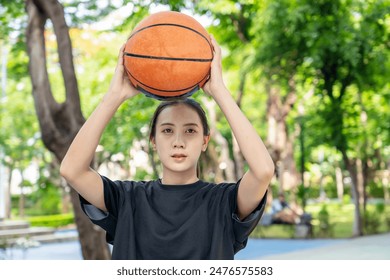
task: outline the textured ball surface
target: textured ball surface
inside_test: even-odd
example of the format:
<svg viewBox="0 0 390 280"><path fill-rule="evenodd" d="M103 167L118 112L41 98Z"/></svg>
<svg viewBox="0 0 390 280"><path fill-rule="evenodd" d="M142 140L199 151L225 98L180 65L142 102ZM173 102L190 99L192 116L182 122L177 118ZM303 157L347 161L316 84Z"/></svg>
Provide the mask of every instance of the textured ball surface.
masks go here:
<svg viewBox="0 0 390 280"><path fill-rule="evenodd" d="M209 77L210 67L213 56L212 46L209 35L202 25L193 18L187 15L177 12L168 11L153 14L143 20L135 27L128 40L125 47L125 52L124 65L128 75L133 85L147 95L160 99L179 98L177 97L189 96L203 86Z"/></svg>

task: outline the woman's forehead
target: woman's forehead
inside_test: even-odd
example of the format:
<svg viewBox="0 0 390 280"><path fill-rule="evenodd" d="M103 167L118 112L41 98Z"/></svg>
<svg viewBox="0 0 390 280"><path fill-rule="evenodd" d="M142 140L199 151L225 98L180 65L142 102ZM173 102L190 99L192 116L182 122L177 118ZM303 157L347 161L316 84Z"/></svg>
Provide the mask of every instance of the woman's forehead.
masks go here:
<svg viewBox="0 0 390 280"><path fill-rule="evenodd" d="M201 121L199 116L197 112L195 110L188 106L183 104L177 104L179 105L175 105L164 108L159 115L157 121L157 125L160 125L166 123L170 123L179 125L182 124L191 123L195 123L199 125L201 125Z"/></svg>

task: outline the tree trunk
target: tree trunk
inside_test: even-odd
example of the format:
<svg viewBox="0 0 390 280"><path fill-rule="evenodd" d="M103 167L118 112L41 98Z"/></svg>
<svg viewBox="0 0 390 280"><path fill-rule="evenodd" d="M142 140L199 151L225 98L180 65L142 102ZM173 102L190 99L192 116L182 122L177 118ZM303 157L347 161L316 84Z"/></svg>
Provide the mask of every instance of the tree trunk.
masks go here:
<svg viewBox="0 0 390 280"><path fill-rule="evenodd" d="M12 204L11 189L12 173L13 167L9 167L9 172L7 188L6 201L6 218L11 219L12 213Z"/></svg>
<svg viewBox="0 0 390 280"><path fill-rule="evenodd" d="M294 137L289 137L286 120L286 118L290 111L296 100L295 85L293 81L290 81L290 91L283 101L278 89L269 85L267 89L268 94L267 109L268 132L267 137L267 141L272 159L276 163L277 169L276 173L279 181L279 186L280 190L295 189L299 183L299 175L296 169L295 161L293 155L293 145Z"/></svg>
<svg viewBox="0 0 390 280"><path fill-rule="evenodd" d="M216 175L220 172L222 176L217 176L215 177L216 182L227 181L232 182L238 180L235 176L234 168L234 164L230 157L229 147L228 142L224 136L219 131L216 126L216 116L215 103L214 101L210 101L204 98L202 100L208 112L210 124L210 131L211 137L217 144L220 149L218 158L218 162L216 162L214 166L218 167L215 169ZM209 144L210 151L212 153L212 148Z"/></svg>
<svg viewBox="0 0 390 280"><path fill-rule="evenodd" d="M342 99L346 92L346 90L348 79L344 81L343 85L340 90L338 97L335 97L333 91L334 83L334 79L332 79L332 74L336 73L337 69L332 69L330 70L325 67L322 71L324 78L324 88L330 100L330 109L331 115L328 115L329 119L328 124L331 129L331 136L334 142L336 148L342 155L343 162L351 177L352 191L355 207L354 213L353 236L359 236L363 235L363 227L361 213L361 199L358 175L355 162L349 158L347 154L348 148L348 142L345 134L343 133L344 129L344 124L342 104ZM332 65L332 67L337 67L337 65Z"/></svg>
<svg viewBox="0 0 390 280"><path fill-rule="evenodd" d="M69 35L68 27L65 21L63 7L57 0L26 0L26 9L28 16L28 24L26 32L29 61L29 68L32 84L32 91L36 110L42 135L43 144L61 161L76 134L82 125L84 121L81 111L77 82L74 69L71 43ZM103 231L94 226L87 218L82 211L79 202L78 195L71 187L71 195L75 218L84 259L106 259L110 258L110 253L105 240L105 235ZM44 33L44 26L49 18L53 25L58 47L59 61L63 76L66 95L66 99L64 103L60 104L55 101L50 86L46 64L45 44Z"/></svg>
<svg viewBox="0 0 390 280"><path fill-rule="evenodd" d="M343 180L343 176L341 168L337 166L335 169L336 184L337 190L337 195L340 202L343 202L344 188Z"/></svg>
<svg viewBox="0 0 390 280"><path fill-rule="evenodd" d="M383 186L384 192L384 198L385 204L386 204L390 203L390 193L389 188L390 184L389 180L390 176L390 163L387 165L389 166L385 171L384 169L382 173L381 171L381 181Z"/></svg>
<svg viewBox="0 0 390 280"><path fill-rule="evenodd" d="M365 204L366 199L363 197L365 196L364 191L364 179L363 172L362 161L361 159L357 159L355 163L356 164L357 188L359 195L359 205L362 205L363 207L363 211L366 211Z"/></svg>
<svg viewBox="0 0 390 280"><path fill-rule="evenodd" d="M208 145L208 147L204 155L201 156L201 166L202 176L205 180L209 181L220 182L226 181L226 178L223 169L220 168L220 157L219 153L218 148L214 143L210 141Z"/></svg>
<svg viewBox="0 0 390 280"><path fill-rule="evenodd" d="M61 180L60 185L61 183L61 196L62 206L61 213L69 213L71 209L70 204L71 206L72 201L71 200L70 190L66 183L67 182L65 182Z"/></svg>
<svg viewBox="0 0 390 280"><path fill-rule="evenodd" d="M343 160L346 167L351 177L352 191L354 204L355 206L354 213L353 234L354 237L361 236L363 235L363 228L361 212L360 201L360 196L358 188L358 181L356 168L357 167L352 164L345 151L342 151Z"/></svg>
<svg viewBox="0 0 390 280"><path fill-rule="evenodd" d="M233 157L235 169L235 175L237 179L241 178L244 174L244 170L245 162L244 158L242 154L236 138L232 131L232 141ZM241 104L244 93L245 84L246 78L247 73L243 72L240 76L240 82L237 100L236 101L237 106L241 109Z"/></svg>
<svg viewBox="0 0 390 280"><path fill-rule="evenodd" d="M20 187L19 205L19 216L22 218L24 218L25 214L24 215L25 204L24 187L24 179L23 172L24 171L20 170L20 173L22 181L19 187Z"/></svg>
<svg viewBox="0 0 390 280"><path fill-rule="evenodd" d="M367 153L366 147L371 146L368 139L367 132L367 109L366 109L362 99L362 95L359 91L358 97L360 105L362 110L360 114L360 119L362 128L363 142L360 149L361 153L361 159L358 160L358 167L359 189L361 192L361 196L364 213L366 211L367 199L367 191L368 183L370 179L371 172L368 162L370 157ZM371 156L374 157L374 155ZM375 149L374 152L375 154Z"/></svg>

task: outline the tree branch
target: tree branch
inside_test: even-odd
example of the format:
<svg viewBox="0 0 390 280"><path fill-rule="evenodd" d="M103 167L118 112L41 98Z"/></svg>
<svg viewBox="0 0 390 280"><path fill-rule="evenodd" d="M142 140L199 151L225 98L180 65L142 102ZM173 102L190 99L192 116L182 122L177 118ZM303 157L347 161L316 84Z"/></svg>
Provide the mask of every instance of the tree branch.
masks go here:
<svg viewBox="0 0 390 280"><path fill-rule="evenodd" d="M35 0L50 19L52 21L57 42L60 66L61 67L64 83L66 94L66 106L76 118L71 118L72 120L76 120L82 123L84 121L80 108L80 101L76 76L75 73L73 61L72 46L68 27L65 21L63 6L56 0Z"/></svg>
<svg viewBox="0 0 390 280"><path fill-rule="evenodd" d="M295 82L294 75L292 75L289 80L289 91L285 99L284 100L282 110L282 118L285 118L291 110L297 99L296 92L296 86Z"/></svg>
<svg viewBox="0 0 390 280"><path fill-rule="evenodd" d="M46 61L44 35L44 25L46 21L46 17L38 9L31 0L27 0L26 5L26 9L29 16L28 18L27 35L27 44L29 56L29 70L31 78L33 95L35 100L35 105L42 133L42 138L45 144L50 148L51 144L57 136L57 130L51 113L58 110L60 106L54 99L51 90L46 65Z"/></svg>

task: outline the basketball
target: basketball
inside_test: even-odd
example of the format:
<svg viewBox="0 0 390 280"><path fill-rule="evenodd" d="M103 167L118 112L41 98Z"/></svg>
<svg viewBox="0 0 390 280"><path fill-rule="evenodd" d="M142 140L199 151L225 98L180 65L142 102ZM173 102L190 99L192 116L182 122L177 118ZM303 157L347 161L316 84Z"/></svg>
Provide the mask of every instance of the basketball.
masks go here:
<svg viewBox="0 0 390 280"><path fill-rule="evenodd" d="M126 43L124 53L124 66L130 80L135 87L146 95L161 100L173 99L190 96L202 87L209 77L211 62L213 58L213 51L209 35L202 25L192 17L178 12L168 11L153 14L144 19L135 27Z"/></svg>

